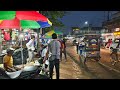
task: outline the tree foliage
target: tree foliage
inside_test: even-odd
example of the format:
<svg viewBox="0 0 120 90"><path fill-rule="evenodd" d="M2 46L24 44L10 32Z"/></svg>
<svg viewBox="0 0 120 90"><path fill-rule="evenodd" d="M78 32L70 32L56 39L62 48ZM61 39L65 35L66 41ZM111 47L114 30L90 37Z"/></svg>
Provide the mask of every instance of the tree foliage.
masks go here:
<svg viewBox="0 0 120 90"><path fill-rule="evenodd" d="M64 23L63 25L62 21L60 21L61 18L67 14L69 13L66 11L39 11L40 13L49 18L49 19L52 23L52 26L48 28L45 28L45 31L49 31L51 29L55 29L55 27L64 27Z"/></svg>

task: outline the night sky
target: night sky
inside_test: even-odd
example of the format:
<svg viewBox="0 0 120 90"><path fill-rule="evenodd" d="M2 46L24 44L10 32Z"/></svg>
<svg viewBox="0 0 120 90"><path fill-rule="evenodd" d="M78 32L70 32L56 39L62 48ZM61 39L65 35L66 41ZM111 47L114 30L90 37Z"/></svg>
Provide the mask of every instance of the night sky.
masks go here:
<svg viewBox="0 0 120 90"><path fill-rule="evenodd" d="M106 12L105 14L105 18L104 15L104 11L70 11L69 14L68 14L61 19L63 23L64 23L66 28L64 29L68 32L72 29L69 27L76 26L83 27L86 25L84 24L86 20L87 22L88 20L88 24L92 24L92 26L102 26L102 22L107 18ZM113 14L113 11L112 12Z"/></svg>

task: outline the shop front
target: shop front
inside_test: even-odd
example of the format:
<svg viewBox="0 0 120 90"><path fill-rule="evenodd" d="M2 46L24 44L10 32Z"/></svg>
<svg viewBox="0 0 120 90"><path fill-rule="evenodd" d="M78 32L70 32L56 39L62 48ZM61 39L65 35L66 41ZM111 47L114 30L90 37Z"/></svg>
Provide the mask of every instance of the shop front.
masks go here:
<svg viewBox="0 0 120 90"><path fill-rule="evenodd" d="M120 28L116 28L114 32L113 33L115 38L120 38Z"/></svg>
<svg viewBox="0 0 120 90"><path fill-rule="evenodd" d="M100 37L102 37L104 42L108 42L109 38L110 39L114 40L115 38L113 33L104 33L100 35L102 36Z"/></svg>

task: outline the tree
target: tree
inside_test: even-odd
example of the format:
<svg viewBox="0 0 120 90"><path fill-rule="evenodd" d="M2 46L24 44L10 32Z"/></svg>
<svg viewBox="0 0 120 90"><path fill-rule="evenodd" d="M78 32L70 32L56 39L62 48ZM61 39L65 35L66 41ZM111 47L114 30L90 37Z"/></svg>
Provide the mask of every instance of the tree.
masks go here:
<svg viewBox="0 0 120 90"><path fill-rule="evenodd" d="M49 18L49 19L52 23L53 25L51 27L47 28L45 28L45 31L49 31L51 29L55 29L55 27L64 27L64 23L63 25L62 21L60 21L61 18L67 14L69 13L66 11L39 11L40 13Z"/></svg>

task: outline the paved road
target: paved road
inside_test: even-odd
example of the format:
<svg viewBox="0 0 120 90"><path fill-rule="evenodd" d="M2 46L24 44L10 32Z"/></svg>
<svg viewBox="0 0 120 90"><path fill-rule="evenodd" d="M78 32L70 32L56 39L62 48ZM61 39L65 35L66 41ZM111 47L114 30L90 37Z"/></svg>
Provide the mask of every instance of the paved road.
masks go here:
<svg viewBox="0 0 120 90"><path fill-rule="evenodd" d="M101 49L101 57L102 55L101 60L100 62L103 63L108 66L120 72L120 62L116 63L118 64L112 65L111 66L110 59L110 53L108 49Z"/></svg>
<svg viewBox="0 0 120 90"><path fill-rule="evenodd" d="M88 60L86 66L84 66L84 71L86 71L90 76L91 74L92 78L97 79L120 79L120 74L116 72L114 72L114 71L102 66L102 65L97 62L92 60ZM67 51L76 61L76 62L80 63L80 59L79 61L78 56L75 50L76 49L74 45L73 47L69 42L67 45ZM102 56L101 61L102 63L107 62L105 63L109 64L111 63L106 61L109 61L108 57L109 59L109 54L104 51L101 51L101 58Z"/></svg>
<svg viewBox="0 0 120 90"><path fill-rule="evenodd" d="M67 62L64 61L64 57L63 56L63 61L60 62L60 79L90 79L90 77L84 74L78 65L72 60L70 56L67 55ZM55 69L54 72L53 79L55 79L56 78L55 73Z"/></svg>

